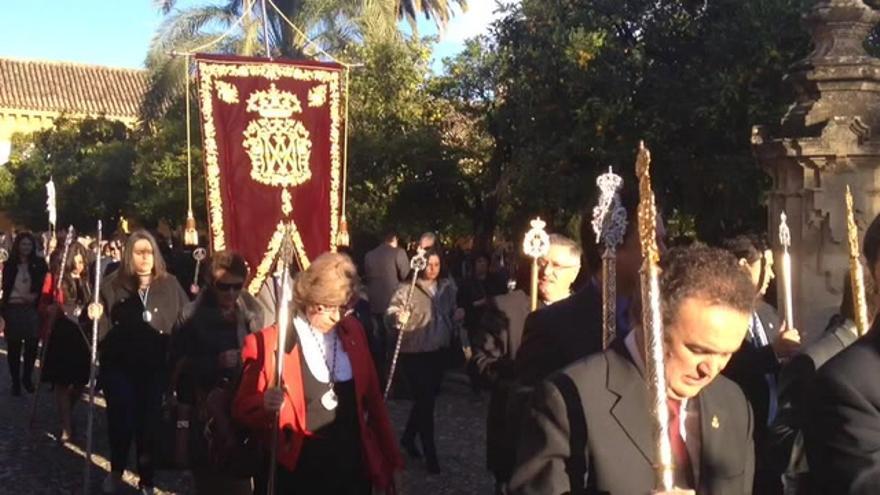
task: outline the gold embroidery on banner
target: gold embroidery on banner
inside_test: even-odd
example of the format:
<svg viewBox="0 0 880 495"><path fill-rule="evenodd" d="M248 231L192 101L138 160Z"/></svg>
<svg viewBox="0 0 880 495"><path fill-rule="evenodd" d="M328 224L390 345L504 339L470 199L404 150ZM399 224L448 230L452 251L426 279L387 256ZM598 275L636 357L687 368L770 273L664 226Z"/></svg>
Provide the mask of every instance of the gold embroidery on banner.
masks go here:
<svg viewBox="0 0 880 495"><path fill-rule="evenodd" d="M246 111L259 113L260 118L250 122L244 132L243 146L251 160L251 178L257 182L265 185L283 187L282 196L282 211L286 217L292 213L292 196L288 188L302 184L312 178L309 163L312 145L308 131L302 123L290 117L302 111L301 103L295 94L278 90L273 82L268 91L256 91L249 96Z"/></svg>
<svg viewBox="0 0 880 495"><path fill-rule="evenodd" d="M323 106L326 102L327 98L327 88L325 84L321 84L310 89L308 97L309 105L310 108L315 108Z"/></svg>
<svg viewBox="0 0 880 495"><path fill-rule="evenodd" d="M239 103L239 96L237 88L233 84L219 80L216 83L218 98L222 101L229 104L234 104Z"/></svg>
<svg viewBox="0 0 880 495"><path fill-rule="evenodd" d="M217 130L214 122L213 101L212 93L216 84L230 83L222 80L239 77L261 77L273 81L283 78L290 78L299 81L317 82L327 87L330 103L330 208L329 225L330 229L329 246L335 251L339 222L341 162L341 131L342 119L340 111L340 69L318 68L257 62L228 63L202 60L199 64L200 83L199 96L202 115L209 210L213 249L218 250L226 249L220 178L219 155L217 143ZM293 236L299 262L304 267L308 267L308 259L298 229ZM274 259L268 248L260 266L269 258L269 267ZM254 293L260 289L252 284L248 287Z"/></svg>
<svg viewBox="0 0 880 495"><path fill-rule="evenodd" d="M279 222L273 235L268 244L267 249L251 281L248 286L248 291L252 294L257 294L272 270L274 266L283 241L284 229L284 222ZM291 222L292 226L292 233L294 248L294 252L301 269L303 270L307 269L310 263L305 251L301 236L294 222Z"/></svg>

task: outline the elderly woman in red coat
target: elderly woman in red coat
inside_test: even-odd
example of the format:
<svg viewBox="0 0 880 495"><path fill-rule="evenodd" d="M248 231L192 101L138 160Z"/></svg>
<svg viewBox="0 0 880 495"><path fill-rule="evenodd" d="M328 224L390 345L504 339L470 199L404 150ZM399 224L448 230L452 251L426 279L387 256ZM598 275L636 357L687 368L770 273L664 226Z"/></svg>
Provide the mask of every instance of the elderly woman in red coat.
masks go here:
<svg viewBox="0 0 880 495"><path fill-rule="evenodd" d="M276 489L277 494L369 494L375 489L393 493L394 473L402 468L402 459L392 430L363 328L356 318L348 312L348 304L353 299L358 281L356 267L346 255L326 253L314 260L308 269L298 274L294 282L293 320L288 331L282 389L272 387L278 329L276 325L246 337L242 355L243 375L233 406L233 417L254 432L269 446L275 412L280 410Z"/></svg>

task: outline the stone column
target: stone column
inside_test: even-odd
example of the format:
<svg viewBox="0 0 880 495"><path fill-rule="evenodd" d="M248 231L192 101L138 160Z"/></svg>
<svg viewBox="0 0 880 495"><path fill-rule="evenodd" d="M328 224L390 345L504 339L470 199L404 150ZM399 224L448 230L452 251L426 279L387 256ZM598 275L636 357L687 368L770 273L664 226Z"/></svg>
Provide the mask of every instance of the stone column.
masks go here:
<svg viewBox="0 0 880 495"><path fill-rule="evenodd" d="M793 295L796 325L810 340L816 337L839 306L848 262L844 192L847 183L853 188L857 222L862 236L866 227L880 211L880 137L871 136L874 130L880 131L880 61L866 54L863 43L871 29L880 19L880 15L861 0L820 0L804 18L812 36L814 50L807 58L794 65L786 79L795 88L796 100L778 127L754 126L752 133L752 143L756 158L774 181L769 200L770 239L779 251L778 229L780 213L784 210L787 214L792 236L793 276ZM782 311L782 291L778 307Z"/></svg>

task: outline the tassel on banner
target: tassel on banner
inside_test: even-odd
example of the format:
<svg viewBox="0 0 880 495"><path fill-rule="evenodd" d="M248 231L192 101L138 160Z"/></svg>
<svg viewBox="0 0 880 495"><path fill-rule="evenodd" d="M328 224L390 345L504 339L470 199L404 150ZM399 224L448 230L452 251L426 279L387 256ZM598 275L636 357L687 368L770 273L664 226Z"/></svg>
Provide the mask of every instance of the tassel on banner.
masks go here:
<svg viewBox="0 0 880 495"><path fill-rule="evenodd" d="M184 245L189 246L198 246L198 232L196 226L196 221L194 217L193 212L190 210L187 215L185 226L184 235Z"/></svg>
<svg viewBox="0 0 880 495"><path fill-rule="evenodd" d="M343 215L340 220L339 229L337 235L336 244L337 246L348 247L350 246L350 236L348 230L347 219Z"/></svg>

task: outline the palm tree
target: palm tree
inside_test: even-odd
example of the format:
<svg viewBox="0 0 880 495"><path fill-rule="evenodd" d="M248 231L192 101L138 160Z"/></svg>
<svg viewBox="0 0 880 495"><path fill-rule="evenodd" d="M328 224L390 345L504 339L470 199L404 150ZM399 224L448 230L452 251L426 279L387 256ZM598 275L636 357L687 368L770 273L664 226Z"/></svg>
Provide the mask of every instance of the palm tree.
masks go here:
<svg viewBox="0 0 880 495"><path fill-rule="evenodd" d="M415 28L417 16L421 14L443 28L453 14L453 2L465 10L468 0L274 0L265 2L267 12L262 12L262 0L226 0L224 5L209 5L176 10L177 0L154 0L154 4L166 17L153 39L146 60L146 67L150 72L151 82L142 106L142 119L147 125L160 117L174 95L178 95L183 87L185 68L185 57L173 56L175 52L188 52L208 44L238 22L238 26L222 41L205 48L205 51L256 55L265 53L265 40L263 18L267 19L268 43L272 55L290 58L301 58L322 49L330 53L342 51L349 42L398 36L397 23L404 18ZM273 8L272 3L294 24L304 31L313 43L309 44L303 33L296 30Z"/></svg>

